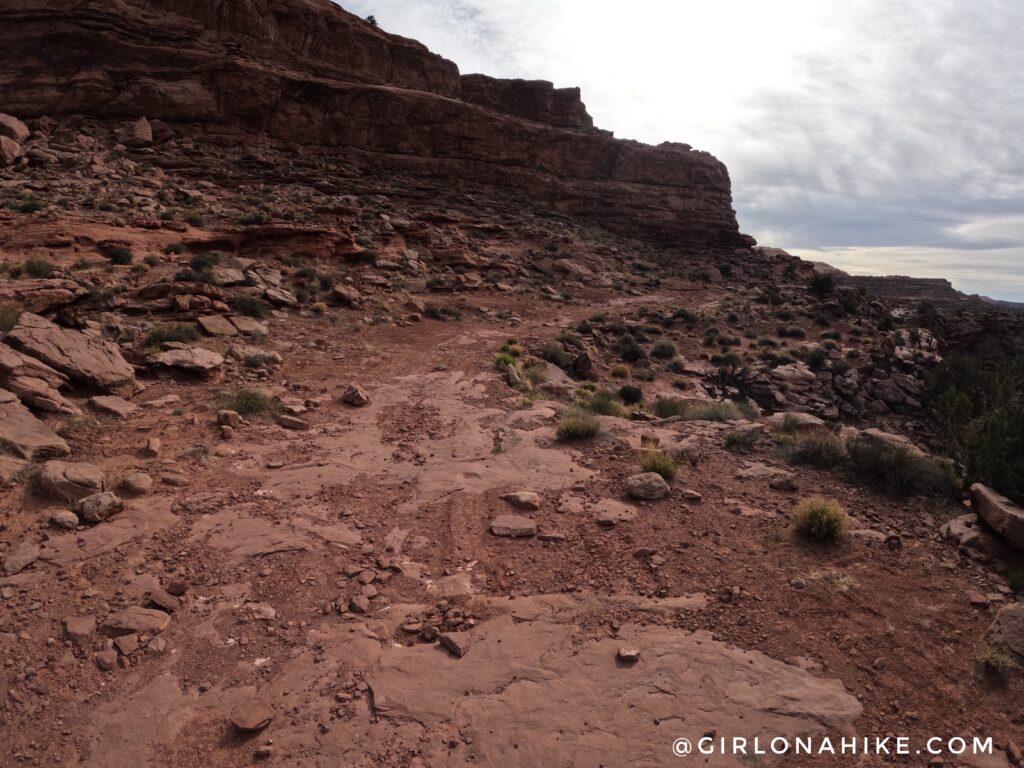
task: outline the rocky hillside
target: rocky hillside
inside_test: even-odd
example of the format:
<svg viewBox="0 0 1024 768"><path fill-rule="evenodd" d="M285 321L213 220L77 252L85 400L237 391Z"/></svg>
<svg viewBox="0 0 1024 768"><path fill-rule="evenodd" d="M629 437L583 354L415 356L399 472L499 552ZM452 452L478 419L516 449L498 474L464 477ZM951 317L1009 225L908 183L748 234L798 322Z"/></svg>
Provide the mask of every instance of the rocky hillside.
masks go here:
<svg viewBox="0 0 1024 768"><path fill-rule="evenodd" d="M947 458L930 382L955 350L978 352L945 405L968 428L995 389L978 372L1007 370L1020 317L976 302L921 302L917 296L845 284L810 263L738 236L724 166L682 145L644 148L595 130L576 90L460 75L453 64L318 0L8 0L0 11L0 766L235 768L247 765L394 768L678 765L676 739L905 735L916 751L940 736L937 753L900 757L900 765L1020 768L1024 738L1024 511ZM1012 421L992 419L994 477L1017 476L1002 447L1014 438ZM851 756L785 754L758 758L760 765L840 768ZM993 739L989 754L964 754L950 737ZM718 754L687 759L725 768L747 759ZM856 757L857 765L894 765L890 757Z"/></svg>
<svg viewBox="0 0 1024 768"><path fill-rule="evenodd" d="M621 141L594 129L576 90L555 90L549 84L499 81L483 77L460 78L457 67L412 41L384 33L324 0L245 0L241 2L174 0L75 2L69 0L17 0L0 8L0 102L8 112L27 118L79 115L105 119L150 119L158 142L177 136L202 137L232 145L271 139L285 146L316 145L325 157L342 156L362 167L390 170L438 179L468 190L518 192L552 210L593 220L614 231L666 243L704 246L743 245L732 208L728 170L712 156L683 145L648 146Z"/></svg>

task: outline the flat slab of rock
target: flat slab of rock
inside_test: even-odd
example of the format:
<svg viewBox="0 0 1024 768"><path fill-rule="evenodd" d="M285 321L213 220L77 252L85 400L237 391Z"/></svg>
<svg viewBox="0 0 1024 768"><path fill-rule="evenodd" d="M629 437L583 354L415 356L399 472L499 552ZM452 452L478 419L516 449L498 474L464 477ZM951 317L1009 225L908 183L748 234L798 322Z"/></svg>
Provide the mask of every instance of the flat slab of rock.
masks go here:
<svg viewBox="0 0 1024 768"><path fill-rule="evenodd" d="M93 409L122 419L130 417L140 410L138 406L121 397L114 395L106 395L104 396L94 396L89 400L89 404Z"/></svg>
<svg viewBox="0 0 1024 768"><path fill-rule="evenodd" d="M64 619L64 632L66 637L77 646L83 648L91 644L92 640L96 633L97 624L94 616L81 616L79 617L70 617Z"/></svg>
<svg viewBox="0 0 1024 768"><path fill-rule="evenodd" d="M509 538L523 538L535 536L537 530L536 523L530 519L519 515L509 514L503 514L493 519L490 524L490 530L494 536Z"/></svg>
<svg viewBox="0 0 1024 768"><path fill-rule="evenodd" d="M100 337L76 330L63 328L40 316L24 311L19 318L17 325L7 334L4 341L24 353L42 361L71 379L105 393L129 396L135 391L136 386L134 369L123 357L117 345Z"/></svg>
<svg viewBox="0 0 1024 768"><path fill-rule="evenodd" d="M823 427L825 423L822 419L809 413L795 412L784 412L771 415L766 419L766 423L773 429L782 429L787 423L797 430L802 431L812 430Z"/></svg>
<svg viewBox="0 0 1024 768"><path fill-rule="evenodd" d="M631 498L643 500L657 500L667 497L671 491L667 482L659 474L652 472L635 474L626 480L626 491Z"/></svg>
<svg viewBox="0 0 1024 768"><path fill-rule="evenodd" d="M239 706L233 713L231 717L232 724L239 730L245 732L256 732L265 729L273 719L275 714L274 709L265 701L258 699L252 699Z"/></svg>
<svg viewBox="0 0 1024 768"><path fill-rule="evenodd" d="M254 318L243 316L235 316L229 319L241 335L254 336L264 336L268 334L268 325Z"/></svg>
<svg viewBox="0 0 1024 768"><path fill-rule="evenodd" d="M197 317L197 322L206 334L212 336L237 336L239 332L235 325L228 319L221 315L210 315Z"/></svg>
<svg viewBox="0 0 1024 768"><path fill-rule="evenodd" d="M634 520L637 516L637 511L636 507L613 499L603 499L596 505L595 510L597 513L596 522L603 527L612 527L621 523Z"/></svg>
<svg viewBox="0 0 1024 768"><path fill-rule="evenodd" d="M1002 495L982 484L974 484L971 488L972 507L976 513L1014 549L1024 551L1024 508L1019 507Z"/></svg>
<svg viewBox="0 0 1024 768"><path fill-rule="evenodd" d="M7 554L3 562L3 569L5 574L9 576L16 575L40 558L40 548L37 544L30 542L22 542Z"/></svg>
<svg viewBox="0 0 1024 768"><path fill-rule="evenodd" d="M60 461L50 461L42 466L38 479L39 490L45 494L61 500L74 502L106 490L105 474L97 467L87 463L71 463Z"/></svg>
<svg viewBox="0 0 1024 768"><path fill-rule="evenodd" d="M68 444L45 424L37 418L23 405L15 394L7 390L0 390L0 440L21 458L31 461L68 455L70 451Z"/></svg>
<svg viewBox="0 0 1024 768"><path fill-rule="evenodd" d="M508 493L501 496L502 499L518 509L535 511L540 509L540 504L541 500L539 495L535 493L523 491Z"/></svg>
<svg viewBox="0 0 1024 768"><path fill-rule="evenodd" d="M225 362L223 356L216 352L200 347L182 345L181 347L169 349L150 357L151 362L158 366L178 369L207 378L212 378L219 372Z"/></svg>
<svg viewBox="0 0 1024 768"><path fill-rule="evenodd" d="M171 620L171 616L164 611L134 606L111 614L102 622L101 631L110 636L117 636L131 634L158 634L166 629Z"/></svg>

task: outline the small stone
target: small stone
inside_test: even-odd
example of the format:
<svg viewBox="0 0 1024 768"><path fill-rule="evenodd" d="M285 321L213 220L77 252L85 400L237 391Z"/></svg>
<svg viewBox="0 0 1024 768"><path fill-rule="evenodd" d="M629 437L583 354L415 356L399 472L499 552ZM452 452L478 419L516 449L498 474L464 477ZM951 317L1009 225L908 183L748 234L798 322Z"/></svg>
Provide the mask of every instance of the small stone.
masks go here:
<svg viewBox="0 0 1024 768"><path fill-rule="evenodd" d="M440 634L439 639L441 645L453 655L459 658L463 657L468 652L470 645L468 634L461 632Z"/></svg>
<svg viewBox="0 0 1024 768"><path fill-rule="evenodd" d="M109 636L114 637L126 634L159 634L169 625L171 618L169 614L163 611L134 606L111 614L105 619L101 626L101 630Z"/></svg>
<svg viewBox="0 0 1024 768"><path fill-rule="evenodd" d="M161 449L161 442L159 438L153 437L149 437L140 452L140 455L144 458L156 458L160 455Z"/></svg>
<svg viewBox="0 0 1024 768"><path fill-rule="evenodd" d="M626 488L628 495L632 498L644 500L657 500L667 497L671 491L669 485L659 474L652 472L635 474L626 480Z"/></svg>
<svg viewBox="0 0 1024 768"><path fill-rule="evenodd" d="M283 415L278 418L278 423L282 426L288 429L303 431L308 430L310 427L309 423L296 417L287 415Z"/></svg>
<svg viewBox="0 0 1024 768"><path fill-rule="evenodd" d="M232 439L234 432L234 428L230 426L226 425L220 425L220 434L222 439L228 441Z"/></svg>
<svg viewBox="0 0 1024 768"><path fill-rule="evenodd" d="M369 598L361 594L352 597L349 601L349 608L353 613L364 614L370 609L370 602Z"/></svg>
<svg viewBox="0 0 1024 768"><path fill-rule="evenodd" d="M97 623L94 616L82 616L80 617L69 617L64 619L64 631L65 635L72 643L81 648L87 647L95 636Z"/></svg>
<svg viewBox="0 0 1024 768"><path fill-rule="evenodd" d="M352 383L345 389L340 398L341 402L357 407L363 406L369 403L370 399L368 394L363 387L358 384Z"/></svg>
<svg viewBox="0 0 1024 768"><path fill-rule="evenodd" d="M274 718L275 713L272 707L264 701L257 699L253 699L238 707L231 717L232 724L239 730L245 732L256 732L265 729Z"/></svg>
<svg viewBox="0 0 1024 768"><path fill-rule="evenodd" d="M164 610L170 612L176 611L180 606L180 602L177 597L162 589L157 588L149 591L148 598L151 603Z"/></svg>
<svg viewBox="0 0 1024 768"><path fill-rule="evenodd" d="M790 583L792 588L800 590L804 589L806 587L806 583L804 579L798 577L793 579L792 579Z"/></svg>
<svg viewBox="0 0 1024 768"><path fill-rule="evenodd" d="M541 500L539 495L535 493L523 491L519 491L506 494L500 497L517 509L535 511L540 509Z"/></svg>
<svg viewBox="0 0 1024 768"><path fill-rule="evenodd" d="M116 648L123 656L128 656L137 651L140 646L138 634L130 634L117 637L113 641Z"/></svg>
<svg viewBox="0 0 1024 768"><path fill-rule="evenodd" d="M112 492L106 491L101 493L90 495L73 504L72 509L82 520L92 523L100 523L111 515L123 509L123 501Z"/></svg>
<svg viewBox="0 0 1024 768"><path fill-rule="evenodd" d="M133 472L126 476L122 482L122 488L130 493L137 495L143 495L147 493L152 489L154 482L152 478L149 474L142 472Z"/></svg>
<svg viewBox="0 0 1024 768"><path fill-rule="evenodd" d="M537 529L536 523L532 520L522 516L510 514L503 514L493 519L490 524L490 529L493 535L500 537L513 538L521 538L535 536Z"/></svg>
<svg viewBox="0 0 1024 768"><path fill-rule="evenodd" d="M241 423L241 415L235 411L227 409L223 409L217 412L217 416L218 424L233 427L238 427Z"/></svg>
<svg viewBox="0 0 1024 768"><path fill-rule="evenodd" d="M620 647L617 652L617 658L624 663L634 663L638 661L641 653L640 649L631 647Z"/></svg>
<svg viewBox="0 0 1024 768"><path fill-rule="evenodd" d="M75 513L69 510L63 509L54 512L50 517L49 521L52 526L66 530L74 530L79 524L79 518Z"/></svg>
<svg viewBox="0 0 1024 768"><path fill-rule="evenodd" d="M94 659L99 669L103 671L111 671L116 667L118 655L116 650L107 650L98 652L94 655Z"/></svg>
<svg viewBox="0 0 1024 768"><path fill-rule="evenodd" d="M798 486L796 481L792 475L780 475L772 478L769 483L771 489L788 492L793 492L798 490Z"/></svg>
<svg viewBox="0 0 1024 768"><path fill-rule="evenodd" d="M171 580L166 586L165 591L174 597L181 597L188 591L188 587L187 583L181 580Z"/></svg>
<svg viewBox="0 0 1024 768"><path fill-rule="evenodd" d="M682 489L681 494L684 500L695 502L699 502L703 500L702 494L694 490L690 489Z"/></svg>

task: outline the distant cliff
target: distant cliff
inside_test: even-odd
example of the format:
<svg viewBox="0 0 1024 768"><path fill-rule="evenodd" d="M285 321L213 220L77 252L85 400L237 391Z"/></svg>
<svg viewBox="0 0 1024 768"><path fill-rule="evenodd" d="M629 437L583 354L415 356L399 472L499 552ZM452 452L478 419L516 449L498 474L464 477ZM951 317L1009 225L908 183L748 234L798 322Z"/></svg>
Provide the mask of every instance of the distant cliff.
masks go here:
<svg viewBox="0 0 1024 768"><path fill-rule="evenodd" d="M512 190L558 212L592 220L613 231L666 244L709 246L741 244L726 166L710 155L676 143L655 147L619 140L595 129L576 89L557 89L543 81L503 81L476 75L461 77L457 67L414 41L388 34L323 0L7 0L0 9L0 103L5 111L22 118L76 114L111 120L155 118L190 136L213 132L222 140L245 141L246 134L262 134L278 142L341 148L376 168L441 179L451 187L485 191Z"/></svg>

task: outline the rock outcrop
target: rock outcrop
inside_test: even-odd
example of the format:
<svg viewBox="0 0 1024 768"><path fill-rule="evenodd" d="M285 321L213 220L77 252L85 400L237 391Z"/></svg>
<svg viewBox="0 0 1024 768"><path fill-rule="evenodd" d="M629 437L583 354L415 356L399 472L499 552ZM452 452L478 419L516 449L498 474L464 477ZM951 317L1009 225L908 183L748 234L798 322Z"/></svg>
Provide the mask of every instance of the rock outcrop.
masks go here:
<svg viewBox="0 0 1024 768"><path fill-rule="evenodd" d="M20 119L82 115L124 122L124 143L142 147L150 126L156 143L176 135L239 142L244 134L285 144L318 145L361 167L443 179L449 187L483 192L504 191L564 214L587 218L615 232L663 243L700 247L741 245L726 167L712 156L681 144L646 145L620 140L595 130L576 89L556 89L544 82L500 81L480 76L460 77L457 67L413 41L385 33L324 0L241 0L231 3L188 0L98 0L85 4L62 0L16 0L0 9L0 105Z"/></svg>

